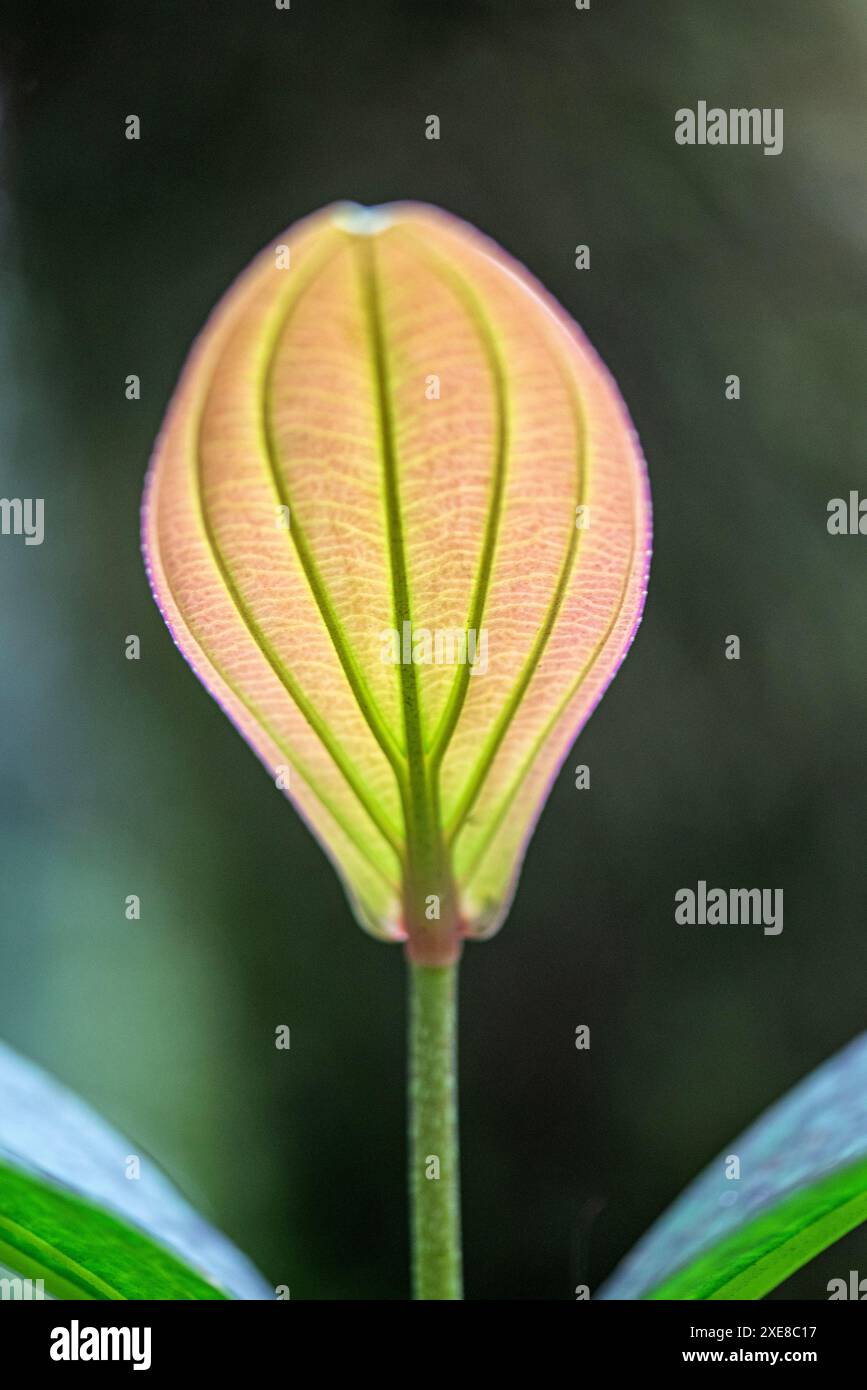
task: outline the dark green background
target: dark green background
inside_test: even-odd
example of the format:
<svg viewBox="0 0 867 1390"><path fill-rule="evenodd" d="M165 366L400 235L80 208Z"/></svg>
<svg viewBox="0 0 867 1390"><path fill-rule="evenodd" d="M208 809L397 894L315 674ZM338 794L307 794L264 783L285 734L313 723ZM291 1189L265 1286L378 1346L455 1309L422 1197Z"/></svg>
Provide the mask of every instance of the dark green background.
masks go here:
<svg viewBox="0 0 867 1390"><path fill-rule="evenodd" d="M332 199L425 198L469 218L535 271L582 324L616 375L645 445L655 501L655 552L647 614L631 656L579 743L593 789L578 793L567 761L532 843L512 914L499 938L466 950L462 986L462 1109L467 1287L469 1297L569 1299L579 1280L595 1287L676 1192L761 1109L866 1025L864 925L866 538L827 535L826 502L865 481L865 78L867 8L831 0L593 0L589 14L558 3L291 2L55 4L7 3L2 36L2 495L46 498L46 543L0 539L2 793L0 1031L126 1129L295 1298L403 1298L408 1290L403 1133L403 957L356 928L325 858L175 650L148 593L138 551L138 502L149 449L189 344L227 282L283 226ZM785 889L785 931L675 927L673 893L697 882ZM785 108L785 150L677 147L673 111L697 103ZM824 1298L827 1279L867 1265L867 1235L861 1232L793 1279L779 1296ZM124 920L126 894L142 895L141 923ZM141 374L142 401L124 400L124 377ZM573 269L575 244L591 245L591 271ZM142 636L142 661L124 660L126 634ZM291 1053L274 1050L276 1024L292 1027ZM577 1023L593 1030L589 1055L572 1046ZM725 402L724 377L739 373L743 399ZM124 139L126 114L141 115L141 142ZM441 116L442 140L424 139L426 114ZM728 633L741 636L741 661L723 659Z"/></svg>

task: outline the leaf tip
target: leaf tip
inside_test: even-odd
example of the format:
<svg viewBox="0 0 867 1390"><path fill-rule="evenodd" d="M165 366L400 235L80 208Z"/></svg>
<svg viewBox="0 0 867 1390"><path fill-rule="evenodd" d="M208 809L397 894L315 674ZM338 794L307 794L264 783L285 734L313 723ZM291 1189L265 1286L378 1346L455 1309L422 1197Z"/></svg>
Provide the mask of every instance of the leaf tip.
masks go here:
<svg viewBox="0 0 867 1390"><path fill-rule="evenodd" d="M394 220L387 204L367 206L351 201L337 204L332 219L334 225L354 236L375 236L392 226Z"/></svg>

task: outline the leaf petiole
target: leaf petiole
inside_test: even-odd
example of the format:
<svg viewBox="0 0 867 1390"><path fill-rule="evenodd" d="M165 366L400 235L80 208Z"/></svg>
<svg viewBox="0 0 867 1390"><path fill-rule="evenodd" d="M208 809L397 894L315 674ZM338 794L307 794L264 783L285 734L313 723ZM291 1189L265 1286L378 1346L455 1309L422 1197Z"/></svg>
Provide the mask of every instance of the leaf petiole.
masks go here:
<svg viewBox="0 0 867 1390"><path fill-rule="evenodd" d="M460 1300L462 1296L462 1261L460 1219L460 1190L457 1100L457 965L424 965L409 961L408 1097L409 1101L409 1178L414 1299L421 1300Z"/></svg>

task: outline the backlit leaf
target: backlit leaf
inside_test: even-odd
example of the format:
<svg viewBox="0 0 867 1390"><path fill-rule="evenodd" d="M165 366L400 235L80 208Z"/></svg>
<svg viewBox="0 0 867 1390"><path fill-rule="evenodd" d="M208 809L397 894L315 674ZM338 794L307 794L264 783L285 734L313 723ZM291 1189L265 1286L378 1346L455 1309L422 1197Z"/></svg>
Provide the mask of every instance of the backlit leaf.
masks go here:
<svg viewBox="0 0 867 1390"><path fill-rule="evenodd" d="M527 841L561 761L621 662L641 615L649 552L649 499L639 447L616 387L573 322L519 264L474 229L433 207L397 204L373 210L337 204L297 224L266 249L220 302L190 356L156 447L144 504L144 546L154 593L179 647L332 856L361 922L381 938L409 941L414 958L443 962L455 957L461 936L495 931L508 906Z"/></svg>
<svg viewBox="0 0 867 1390"><path fill-rule="evenodd" d="M112 1129L82 1101L41 1070L0 1043L0 1264L13 1276L43 1281L47 1295L67 1299L274 1299L274 1293L245 1258L179 1195L153 1162ZM140 1177L130 1177L129 1158L140 1158Z"/></svg>
<svg viewBox="0 0 867 1390"><path fill-rule="evenodd" d="M864 1033L767 1111L693 1182L644 1237L597 1294L601 1299L760 1299L811 1258L867 1218L867 1037ZM740 1178L727 1178L730 1157L740 1160Z"/></svg>

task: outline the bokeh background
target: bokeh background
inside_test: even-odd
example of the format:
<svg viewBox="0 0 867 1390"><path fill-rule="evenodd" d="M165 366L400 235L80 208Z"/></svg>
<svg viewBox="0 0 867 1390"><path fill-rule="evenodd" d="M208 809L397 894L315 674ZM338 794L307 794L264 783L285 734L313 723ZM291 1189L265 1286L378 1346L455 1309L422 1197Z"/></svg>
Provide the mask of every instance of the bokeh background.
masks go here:
<svg viewBox="0 0 867 1390"><path fill-rule="evenodd" d="M406 1297L403 956L358 931L323 855L173 647L148 593L138 550L138 504L148 453L187 348L215 299L252 255L292 220L336 198L432 200L476 223L532 268L582 324L618 378L649 459L655 507L655 553L647 615L629 659L559 777L528 856L512 915L498 939L466 949L462 983L462 1115L468 1297L569 1300L578 1281L595 1287L680 1188L770 1102L864 1027L867 599L864 538L827 535L827 500L865 486L867 6L835 0L597 0L582 14L567 0L538 3L295 0L285 13L268 1L64 5L7 2L0 44L2 276L0 494L45 498L45 544L0 540L0 901L0 1028L4 1037L75 1088L160 1162L190 1196L296 1299ZM674 926L673 893L697 882L785 889L785 932ZM785 108L785 152L675 145L674 110L697 103ZM867 1265L867 1233L859 1232L792 1279L775 1297L825 1298L827 1279ZM591 791L574 790L576 762L591 766ZM591 1052L575 1052L576 1024L592 1027ZM276 1024L291 1026L291 1052L274 1050ZM726 374L741 375L741 401L724 400ZM128 893L142 896L141 922L124 920ZM124 399L126 374L142 376L141 401ZM591 245L591 270L574 269L575 244ZM128 113L142 117L141 141L123 138ZM423 138L427 114L441 116L441 141ZM723 658L727 634L741 636L741 661ZM129 633L142 637L141 661L123 657Z"/></svg>

